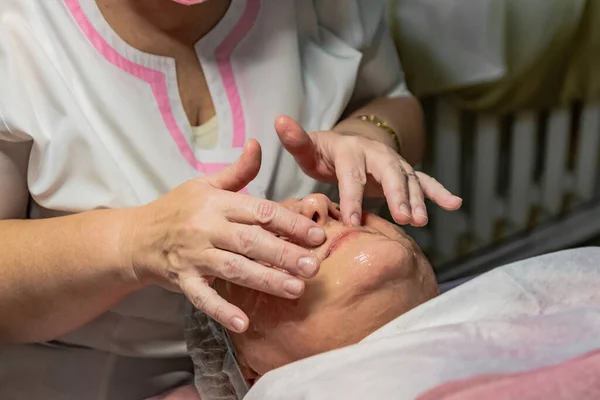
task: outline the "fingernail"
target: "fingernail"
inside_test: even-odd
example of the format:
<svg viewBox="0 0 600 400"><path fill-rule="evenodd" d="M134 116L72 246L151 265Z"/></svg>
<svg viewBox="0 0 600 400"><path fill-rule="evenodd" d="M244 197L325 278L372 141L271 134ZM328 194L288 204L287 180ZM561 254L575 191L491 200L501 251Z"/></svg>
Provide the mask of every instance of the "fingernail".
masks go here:
<svg viewBox="0 0 600 400"><path fill-rule="evenodd" d="M351 223L355 226L359 226L361 225L361 221L360 217L357 213L353 213L351 217Z"/></svg>
<svg viewBox="0 0 600 400"><path fill-rule="evenodd" d="M299 260L298 265L303 274L303 276L308 277L306 278L311 277L316 273L317 269L317 262L316 258L312 257L304 257Z"/></svg>
<svg viewBox="0 0 600 400"><path fill-rule="evenodd" d="M286 292L291 295L296 296L300 294L302 292L303 288L303 283L300 281L296 279L291 279L293 280L288 280L284 282L283 287Z"/></svg>
<svg viewBox="0 0 600 400"><path fill-rule="evenodd" d="M427 213L426 212L424 208L425 207L419 206L418 205L415 209L414 214L418 215L425 218L426 219L428 219Z"/></svg>
<svg viewBox="0 0 600 400"><path fill-rule="evenodd" d="M400 212L409 218L412 218L411 212L409 206L404 203L402 203L399 208Z"/></svg>
<svg viewBox="0 0 600 400"><path fill-rule="evenodd" d="M318 245L322 243L325 239L325 233L323 229L318 227L314 227L309 229L308 234L308 239L313 243Z"/></svg>
<svg viewBox="0 0 600 400"><path fill-rule="evenodd" d="M243 319L239 317L234 317L231 319L231 323L234 328L237 332L242 332L245 326L245 323Z"/></svg>

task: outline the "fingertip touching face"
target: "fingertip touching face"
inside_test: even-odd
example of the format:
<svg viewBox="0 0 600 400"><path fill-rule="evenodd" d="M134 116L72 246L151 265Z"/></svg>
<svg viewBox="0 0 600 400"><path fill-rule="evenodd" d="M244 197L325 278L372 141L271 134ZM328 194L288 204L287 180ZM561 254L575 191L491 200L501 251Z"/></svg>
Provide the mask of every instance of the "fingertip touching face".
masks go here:
<svg viewBox="0 0 600 400"><path fill-rule="evenodd" d="M246 333L230 335L242 362L259 375L294 361L358 342L380 327L412 308L438 295L438 288L431 266L415 242L398 227L381 218L369 213L363 215L363 226L351 229L342 223L339 209L324 195L310 195L302 200L290 199L282 204L314 220L324 227L327 237L325 244L311 250L321 261L320 270L314 278L307 280L304 294L297 300L283 299L218 280L215 288L224 298L241 308L250 317L250 325Z"/></svg>

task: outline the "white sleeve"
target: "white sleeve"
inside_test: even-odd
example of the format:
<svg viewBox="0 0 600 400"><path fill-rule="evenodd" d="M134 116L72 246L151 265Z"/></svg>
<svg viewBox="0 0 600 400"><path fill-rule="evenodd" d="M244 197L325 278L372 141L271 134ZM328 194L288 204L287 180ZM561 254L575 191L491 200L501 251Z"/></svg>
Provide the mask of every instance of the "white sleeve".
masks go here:
<svg viewBox="0 0 600 400"><path fill-rule="evenodd" d="M357 78L357 80L351 103L359 105L376 97L393 97L412 96L406 85L404 73L399 58L383 9L380 13L376 28L369 42L365 47L361 49L363 56Z"/></svg>
<svg viewBox="0 0 600 400"><path fill-rule="evenodd" d="M15 140L11 140L13 135L12 135L8 126L3 116L2 110L0 110L0 140L7 141L13 141Z"/></svg>
<svg viewBox="0 0 600 400"><path fill-rule="evenodd" d="M5 119L1 109L0 110L0 141L17 142L24 142L32 140L29 136L20 132L16 132L9 127Z"/></svg>
<svg viewBox="0 0 600 400"><path fill-rule="evenodd" d="M10 129L9 129L3 116L2 110L0 110L0 140L10 140Z"/></svg>
<svg viewBox="0 0 600 400"><path fill-rule="evenodd" d="M320 25L361 54L361 59L357 74L354 88L349 106L353 108L378 97L398 97L411 95L406 86L404 74L385 14L386 9L384 0L356 0L352 1L344 0L317 0L316 7Z"/></svg>
<svg viewBox="0 0 600 400"><path fill-rule="evenodd" d="M28 8L28 2L22 2L18 0L0 0L0 141L9 142L22 142L31 141L31 137L14 126L14 120L11 121L12 111L22 109L22 101L21 97L22 89L18 82L19 80L18 72L20 67L14 60L19 58L19 54L15 54L15 49L19 49L19 40L10 40L14 38L15 25L18 29L26 30L30 27L23 23L22 9Z"/></svg>

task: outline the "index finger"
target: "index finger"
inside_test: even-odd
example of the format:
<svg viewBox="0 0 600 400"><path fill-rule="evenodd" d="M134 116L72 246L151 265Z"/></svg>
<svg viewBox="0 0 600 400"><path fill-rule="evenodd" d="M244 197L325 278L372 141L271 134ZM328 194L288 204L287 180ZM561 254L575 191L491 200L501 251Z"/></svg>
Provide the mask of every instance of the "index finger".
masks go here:
<svg viewBox="0 0 600 400"><path fill-rule="evenodd" d="M238 307L228 302L219 295L201 276L190 275L182 277L180 287L182 291L194 306L218 322L229 330L240 333L244 332L247 328L249 323L248 316Z"/></svg>
<svg viewBox="0 0 600 400"><path fill-rule="evenodd" d="M258 225L270 232L284 236L301 245L312 246L317 246L322 244L325 240L325 232L316 222L301 214L290 210L283 206L275 202L268 200L260 199L247 195L232 193L229 197L229 205L225 209L225 217L230 221L250 225Z"/></svg>
<svg viewBox="0 0 600 400"><path fill-rule="evenodd" d="M338 181L340 197L340 207L343 220L345 224L349 225L360 226L362 217L362 206L364 191L364 187L367 181L364 155L348 153L336 160L336 174Z"/></svg>

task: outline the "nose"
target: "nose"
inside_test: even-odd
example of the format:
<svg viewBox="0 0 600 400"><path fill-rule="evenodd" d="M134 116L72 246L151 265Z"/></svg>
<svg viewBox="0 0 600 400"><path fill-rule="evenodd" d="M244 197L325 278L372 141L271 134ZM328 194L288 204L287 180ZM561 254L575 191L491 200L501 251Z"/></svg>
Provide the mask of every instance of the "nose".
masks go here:
<svg viewBox="0 0 600 400"><path fill-rule="evenodd" d="M320 194L311 194L303 199L302 202L301 213L305 216L312 219L313 221L317 222L320 226L324 226L327 222L330 216L330 209L335 208L332 203L327 196Z"/></svg>

